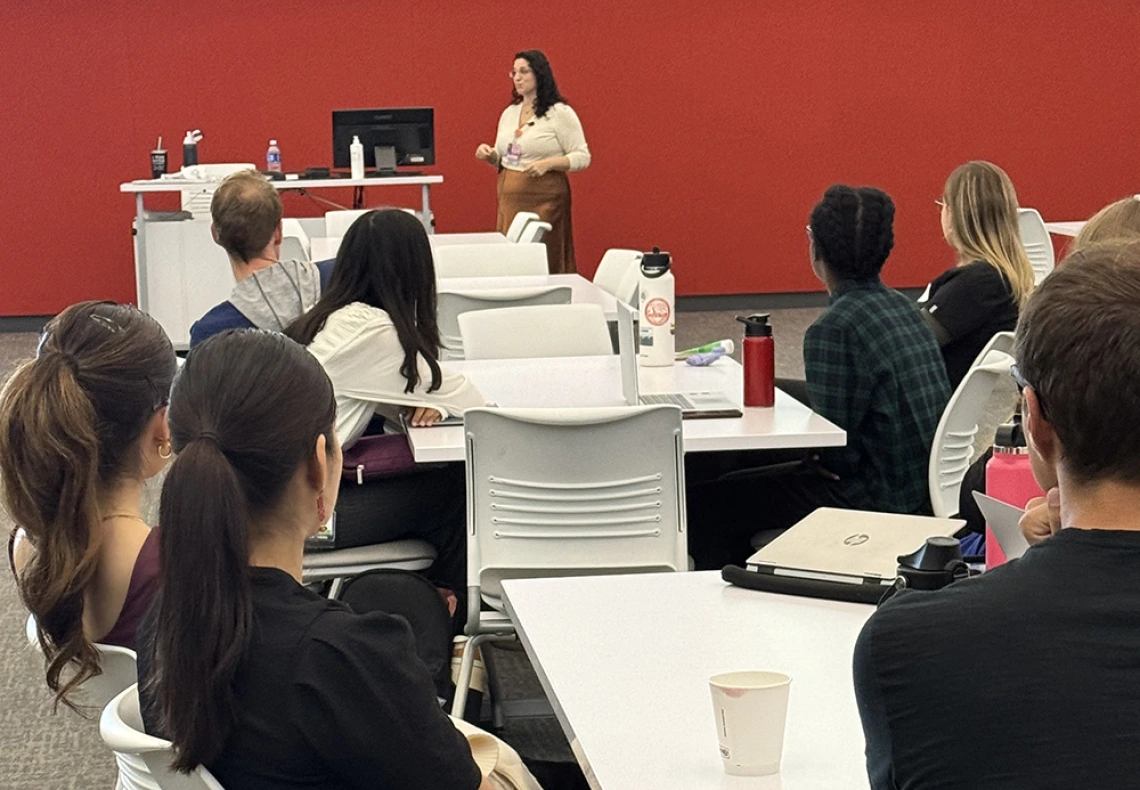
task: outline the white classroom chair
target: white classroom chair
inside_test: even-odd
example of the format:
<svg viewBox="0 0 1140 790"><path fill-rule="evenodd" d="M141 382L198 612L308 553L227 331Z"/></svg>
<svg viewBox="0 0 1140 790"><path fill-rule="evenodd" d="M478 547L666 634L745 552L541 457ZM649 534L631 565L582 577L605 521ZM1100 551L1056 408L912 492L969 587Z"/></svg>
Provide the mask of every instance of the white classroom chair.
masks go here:
<svg viewBox="0 0 1140 790"><path fill-rule="evenodd" d="M304 250L304 260L310 260L311 250L311 245L310 238L298 219L294 218L285 218L281 219L283 241L288 238L295 238ZM281 260L290 260L282 254Z"/></svg>
<svg viewBox="0 0 1140 790"><path fill-rule="evenodd" d="M336 599L339 595L345 580L369 570L380 569L397 569L413 571L423 571L430 567L436 558L436 551L429 543L417 539L404 539L351 548L310 551L304 553L302 572L302 583L306 584L331 581L327 594L329 598Z"/></svg>
<svg viewBox="0 0 1140 790"><path fill-rule="evenodd" d="M311 240L311 260L318 261L332 260L336 258L343 240L342 236L334 237L313 237Z"/></svg>
<svg viewBox="0 0 1140 790"><path fill-rule="evenodd" d="M552 223L537 221L532 221L526 225L518 240L518 243L538 243L542 242L545 236L552 228Z"/></svg>
<svg viewBox="0 0 1140 790"><path fill-rule="evenodd" d="M609 293L620 299L619 291L622 283L628 273L638 268L643 254L639 251L628 249L612 248L605 252L594 274L593 283Z"/></svg>
<svg viewBox="0 0 1140 790"><path fill-rule="evenodd" d="M617 288L613 294L618 300L636 309L638 306L638 292L641 279L640 265L630 266L622 278Z"/></svg>
<svg viewBox="0 0 1140 790"><path fill-rule="evenodd" d="M612 355L614 349L602 307L592 303L517 307L467 312L458 317L465 360Z"/></svg>
<svg viewBox="0 0 1140 790"><path fill-rule="evenodd" d="M1035 279L1035 284L1040 284L1048 274L1053 271L1055 264L1055 254L1050 235L1040 214L1035 208L1018 208L1018 215L1022 244L1033 268Z"/></svg>
<svg viewBox="0 0 1140 790"><path fill-rule="evenodd" d="M298 238L291 236L284 236L282 241L279 253L279 260L284 261L294 260L299 261L310 261L309 254L305 249L301 242Z"/></svg>
<svg viewBox="0 0 1140 790"><path fill-rule="evenodd" d="M483 244L451 245L438 247L433 250L433 257L437 278L505 276L528 276L547 275L549 271L546 246L539 243L519 243L515 244Z"/></svg>
<svg viewBox="0 0 1140 790"><path fill-rule="evenodd" d="M1012 356L1015 338L1015 333L1012 331L996 332L983 348L972 363L970 367L975 367L981 363L991 351L999 351Z"/></svg>
<svg viewBox="0 0 1140 790"><path fill-rule="evenodd" d="M506 233L507 239L512 242L518 242L526 225L533 221L538 221L540 218L536 212L517 212Z"/></svg>
<svg viewBox="0 0 1140 790"><path fill-rule="evenodd" d="M135 651L125 647L95 643L94 646L99 655L100 674L90 678L72 692L71 699L80 707L101 709L115 696L137 680L137 663ZM29 615L25 624L25 635L28 642L35 650L40 651L37 622L34 615ZM64 674L60 680L65 682L70 675Z"/></svg>
<svg viewBox="0 0 1140 790"><path fill-rule="evenodd" d="M935 431L928 463L928 482L933 513L935 517L948 518L958 514L961 485L973 457L975 437L988 400L996 385L1004 378L1012 378L1010 368L1014 361L1008 353L991 349L981 361L973 366L951 396Z"/></svg>
<svg viewBox="0 0 1140 790"><path fill-rule="evenodd" d="M143 729L137 687L134 683L118 695L106 706L100 718L100 734L105 744L115 752L120 764L120 787L124 790L225 790L204 766L200 766L188 775L173 770L170 766L172 755L172 745L169 741L146 734Z"/></svg>
<svg viewBox="0 0 1140 790"><path fill-rule="evenodd" d="M353 209L349 210L337 210L325 212L325 237L343 237L351 225L363 214L368 213L372 209Z"/></svg>
<svg viewBox="0 0 1140 790"><path fill-rule="evenodd" d="M482 641L514 639L515 627L504 610L500 592L502 579L688 570L681 412L674 406L571 409L518 409L478 408L465 411L467 495L468 607L465 631L469 638L463 653L452 715L462 719L476 648ZM576 628L589 629L589 623L576 623Z"/></svg>
<svg viewBox="0 0 1140 790"><path fill-rule="evenodd" d="M571 286L549 286L538 288L522 288L498 289L463 292L440 291L438 295L437 322L442 343L440 360L455 360L464 359L464 348L458 320L460 315L471 311L539 305L570 304L572 295Z"/></svg>

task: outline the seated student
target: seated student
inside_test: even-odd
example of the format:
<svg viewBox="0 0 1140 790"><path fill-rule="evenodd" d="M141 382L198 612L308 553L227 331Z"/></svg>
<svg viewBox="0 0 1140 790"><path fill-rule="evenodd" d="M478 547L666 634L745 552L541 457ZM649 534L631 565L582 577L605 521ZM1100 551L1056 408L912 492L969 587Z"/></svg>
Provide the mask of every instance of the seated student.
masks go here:
<svg viewBox="0 0 1140 790"><path fill-rule="evenodd" d="M142 483L162 470L171 454L165 407L177 362L170 342L157 322L135 308L106 302L82 302L66 309L46 325L34 359L17 368L0 397L0 473L5 507L17 526L9 540L9 557L22 601L39 623L39 641L47 662L46 681L59 700L68 704L67 694L100 670L94 642L135 648L136 628L151 601L158 574L157 535L141 517Z"/></svg>
<svg viewBox="0 0 1140 790"><path fill-rule="evenodd" d="M283 206L277 190L265 177L253 171L243 171L227 177L218 188L211 201L212 231L214 241L224 248L230 260L236 284L229 300L214 307L192 325L190 332L191 347L222 331L239 328L260 328L279 332L315 304L331 273L334 262L280 261Z"/></svg>
<svg viewBox="0 0 1140 790"><path fill-rule="evenodd" d="M923 316L931 326L942 350L952 391L960 384L977 355L996 333L1015 329L1020 307L1034 288L1034 272L1022 245L1019 226L1017 197L1012 182L1002 169L988 162L974 160L956 168L947 180L940 200L942 232L947 242L956 252L957 264L930 283L926 300L921 303Z"/></svg>
<svg viewBox="0 0 1140 790"><path fill-rule="evenodd" d="M472 407L485 405L485 399L465 377L439 365L440 340L436 320L436 282L431 248L421 222L401 210L385 210L365 213L347 231L329 284L317 305L288 329L289 336L308 347L332 380L337 403L337 436L345 448L350 448L379 414L389 430L399 430L399 418L405 414L413 424L425 425ZM437 549L437 560L429 575L461 595L466 588L465 479L463 464L430 465L405 476L342 485L337 513L335 543L337 548L365 545L410 536L422 537Z"/></svg>
<svg viewBox="0 0 1140 790"><path fill-rule="evenodd" d="M407 622L378 612L360 616L300 584L305 538L316 532L336 505L342 458L335 432L336 406L331 384L316 359L284 335L246 329L215 337L190 353L172 391L169 419L176 456L162 491L160 553L163 569L158 597L141 630L139 657L140 696L146 729L174 742L176 768L188 771L202 763L228 788L479 788L482 778L467 745L438 705L431 677L416 655Z"/></svg>
<svg viewBox="0 0 1140 790"><path fill-rule="evenodd" d="M1103 790L1135 788L1140 762L1140 584L1140 425L1135 414L1140 388L1140 243L1112 247L1096 246L1074 254L1039 286L1021 315L1015 351L1029 450L1035 476L1044 489L1056 487L1060 530L1006 565L935 592L903 591L880 607L865 625L854 651L855 690L867 740L868 769L874 790L901 788L1097 788Z"/></svg>
<svg viewBox="0 0 1140 790"><path fill-rule="evenodd" d="M812 268L831 294L828 308L807 330L804 340L806 387L811 408L848 432L846 447L822 450L792 471L757 470L758 474L693 486L688 495L690 550L699 568L715 568L750 556L750 538L756 533L787 529L820 506L922 514L930 511L926 466L934 432L950 393L939 348L913 301L882 284L879 274L893 246L894 201L876 188L833 185L812 212L809 233Z"/></svg>

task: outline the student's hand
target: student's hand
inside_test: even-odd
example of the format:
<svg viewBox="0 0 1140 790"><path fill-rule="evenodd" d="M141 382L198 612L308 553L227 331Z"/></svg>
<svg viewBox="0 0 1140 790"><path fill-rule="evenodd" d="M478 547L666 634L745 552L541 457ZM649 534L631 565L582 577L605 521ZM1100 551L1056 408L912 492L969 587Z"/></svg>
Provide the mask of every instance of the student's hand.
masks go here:
<svg viewBox="0 0 1140 790"><path fill-rule="evenodd" d="M493 163L497 155L495 148L487 144L481 144L477 147L476 154L476 158L482 161Z"/></svg>
<svg viewBox="0 0 1140 790"><path fill-rule="evenodd" d="M1050 488L1045 497L1037 497L1032 499L1027 503L1025 511L1019 522L1020 529L1030 545L1034 545L1043 541L1051 536L1061 529L1060 500L1058 487Z"/></svg>
<svg viewBox="0 0 1140 790"><path fill-rule="evenodd" d="M428 407L418 407L411 411L409 419L410 424L415 427L427 427L435 424L442 419L442 414L438 410Z"/></svg>
<svg viewBox="0 0 1140 790"><path fill-rule="evenodd" d="M544 176L551 168L551 160L544 159L531 163L526 167L524 172L530 177L534 178Z"/></svg>
<svg viewBox="0 0 1140 790"><path fill-rule="evenodd" d="M818 454L808 454L807 463L816 473L825 478L832 481L840 481L840 477L823 466L820 462L820 458Z"/></svg>

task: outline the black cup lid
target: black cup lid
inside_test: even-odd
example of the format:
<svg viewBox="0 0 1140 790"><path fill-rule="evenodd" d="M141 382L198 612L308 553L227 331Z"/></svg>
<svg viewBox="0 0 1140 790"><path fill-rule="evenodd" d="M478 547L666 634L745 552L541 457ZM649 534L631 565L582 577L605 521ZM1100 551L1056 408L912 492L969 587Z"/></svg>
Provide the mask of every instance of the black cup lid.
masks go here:
<svg viewBox="0 0 1140 790"><path fill-rule="evenodd" d="M736 320L745 325L745 337L753 337L772 336L772 327L768 324L769 314L753 314L748 316L737 316Z"/></svg>
<svg viewBox="0 0 1140 790"><path fill-rule="evenodd" d="M661 276L669 271L671 263L671 255L667 252L662 252L659 248L655 246L652 251L644 253L640 265L643 274L648 277L653 278Z"/></svg>

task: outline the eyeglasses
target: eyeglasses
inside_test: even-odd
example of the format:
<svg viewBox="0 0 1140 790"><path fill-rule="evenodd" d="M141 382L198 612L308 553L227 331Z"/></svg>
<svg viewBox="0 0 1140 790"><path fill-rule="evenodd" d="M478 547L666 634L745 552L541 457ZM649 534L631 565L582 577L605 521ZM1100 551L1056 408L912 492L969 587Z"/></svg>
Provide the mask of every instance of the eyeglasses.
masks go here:
<svg viewBox="0 0 1140 790"><path fill-rule="evenodd" d="M1010 372L1019 392L1023 397L1025 388L1033 386L1026 380L1016 363L1010 366ZM1040 392L1034 387L1034 392L1040 410L1043 416L1045 412L1045 406L1042 400Z"/></svg>
<svg viewBox="0 0 1140 790"><path fill-rule="evenodd" d="M938 205L940 209L944 209L947 205L945 201L941 199L937 199L934 201L936 205Z"/></svg>

